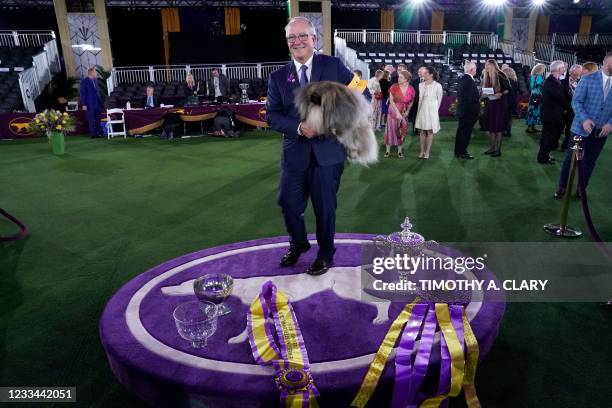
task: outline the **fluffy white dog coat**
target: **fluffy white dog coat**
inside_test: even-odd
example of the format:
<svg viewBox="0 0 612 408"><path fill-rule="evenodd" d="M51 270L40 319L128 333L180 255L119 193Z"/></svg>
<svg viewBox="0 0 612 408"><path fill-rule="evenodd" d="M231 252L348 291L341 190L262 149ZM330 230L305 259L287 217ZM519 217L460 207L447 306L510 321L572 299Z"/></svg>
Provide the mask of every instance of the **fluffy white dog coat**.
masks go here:
<svg viewBox="0 0 612 408"><path fill-rule="evenodd" d="M347 149L349 161L357 164L364 165L372 164L378 162L378 144L369 122L371 111L370 105L364 97L358 93L339 83L327 81L313 82L298 90L295 97L295 103L303 122L315 129L322 135L329 137L335 137Z"/></svg>

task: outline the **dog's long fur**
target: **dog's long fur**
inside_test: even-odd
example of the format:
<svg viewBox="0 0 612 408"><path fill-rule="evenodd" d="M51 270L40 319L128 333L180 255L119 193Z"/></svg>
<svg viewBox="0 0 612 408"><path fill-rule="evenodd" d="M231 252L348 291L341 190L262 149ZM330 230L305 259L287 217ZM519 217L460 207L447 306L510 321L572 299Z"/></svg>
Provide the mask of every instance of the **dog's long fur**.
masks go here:
<svg viewBox="0 0 612 408"><path fill-rule="evenodd" d="M354 163L364 165L372 164L378 162L378 144L369 122L369 117L371 113L371 108L366 99L358 93L339 83L327 81L313 82L298 90L295 97L295 103L303 122L316 129L322 135L334 137L347 149L349 161Z"/></svg>

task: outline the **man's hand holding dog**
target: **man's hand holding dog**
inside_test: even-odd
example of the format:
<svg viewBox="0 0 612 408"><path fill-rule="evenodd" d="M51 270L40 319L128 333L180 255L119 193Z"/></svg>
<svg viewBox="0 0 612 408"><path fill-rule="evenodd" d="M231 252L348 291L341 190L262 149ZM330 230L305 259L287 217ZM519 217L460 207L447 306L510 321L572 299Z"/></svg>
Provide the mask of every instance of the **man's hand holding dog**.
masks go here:
<svg viewBox="0 0 612 408"><path fill-rule="evenodd" d="M305 137L310 139L319 136L319 134L315 128L309 127L306 123L302 122L299 126L299 130L300 130L302 136L306 136Z"/></svg>

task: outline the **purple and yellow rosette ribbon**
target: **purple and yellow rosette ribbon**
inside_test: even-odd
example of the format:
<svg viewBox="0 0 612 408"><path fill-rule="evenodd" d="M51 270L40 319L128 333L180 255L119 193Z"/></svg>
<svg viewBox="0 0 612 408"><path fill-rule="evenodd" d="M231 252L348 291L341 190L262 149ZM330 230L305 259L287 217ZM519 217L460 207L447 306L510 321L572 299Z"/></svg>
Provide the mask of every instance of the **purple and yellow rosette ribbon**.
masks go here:
<svg viewBox="0 0 612 408"><path fill-rule="evenodd" d="M263 285L261 293L255 298L250 307L247 316L248 337L253 356L259 365L273 365L276 371L274 380L280 392L281 404L289 408L318 408L317 399L319 395L310 370L308 357L299 325L292 307L286 296L269 280ZM278 345L273 336L274 329L279 340ZM268 322L269 317L273 317L274 325Z"/></svg>

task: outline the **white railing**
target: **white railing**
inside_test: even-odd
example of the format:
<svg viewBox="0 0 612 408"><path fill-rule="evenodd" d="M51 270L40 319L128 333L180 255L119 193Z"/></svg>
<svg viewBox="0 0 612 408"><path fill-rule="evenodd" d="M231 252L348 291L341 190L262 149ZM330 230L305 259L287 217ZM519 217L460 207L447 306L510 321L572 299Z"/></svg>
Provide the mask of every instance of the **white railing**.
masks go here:
<svg viewBox="0 0 612 408"><path fill-rule="evenodd" d="M26 31L22 30L16 31L0 30L0 46L5 47L31 47L42 46L46 43L56 38L54 31Z"/></svg>
<svg viewBox="0 0 612 408"><path fill-rule="evenodd" d="M346 45L346 40L336 36L335 35L334 40L335 56L339 58L349 69L353 70L357 69L362 72L362 78L366 79L370 77L370 73L369 64L359 59L356 51Z"/></svg>
<svg viewBox="0 0 612 408"><path fill-rule="evenodd" d="M334 36L341 38L350 43L384 43L407 44L442 44L455 45L468 44L485 45L493 49L497 48L498 39L496 34L489 32L468 32L446 31L439 32L416 30L418 31L400 30L336 30Z"/></svg>
<svg viewBox="0 0 612 408"><path fill-rule="evenodd" d="M394 31L394 41L395 43L404 44L414 44L419 43L419 32L403 31Z"/></svg>
<svg viewBox="0 0 612 408"><path fill-rule="evenodd" d="M49 63L46 52L42 52L33 56L33 67L36 71L36 75L38 84L38 89L40 90L44 89L47 84L51 81L52 76Z"/></svg>
<svg viewBox="0 0 612 408"><path fill-rule="evenodd" d="M51 40L44 44L44 49L47 54L48 61L50 66L50 70L52 74L55 74L61 72L61 64L57 44L55 40Z"/></svg>
<svg viewBox="0 0 612 408"><path fill-rule="evenodd" d="M515 51L513 55L513 60L514 58L515 63L519 63L526 66L533 67L536 63L536 57L534 52L529 53L525 52Z"/></svg>
<svg viewBox="0 0 612 408"><path fill-rule="evenodd" d="M259 78L267 78L270 73L286 64L286 62L269 62L267 63L223 64L209 64L187 65L165 66L145 66L123 67L114 67L109 78L112 86L108 88L110 93L119 84L148 83L169 82L173 81L184 82L188 74L191 73L195 79L201 81L206 80L212 77L211 71L215 68L220 68L222 73L230 79Z"/></svg>
<svg viewBox="0 0 612 408"><path fill-rule="evenodd" d="M445 37L446 37L445 33L422 33L420 36L420 43L423 44L444 44L445 42Z"/></svg>
<svg viewBox="0 0 612 408"><path fill-rule="evenodd" d="M366 43L392 43L392 31L378 31L366 30Z"/></svg>
<svg viewBox="0 0 612 408"><path fill-rule="evenodd" d="M36 47L42 47L42 51L32 57L32 68L22 71L19 75L19 81L23 104L26 109L30 112L35 112L34 100L39 96L55 74L61 71L61 67L55 34L53 31L0 31L0 46L13 48Z"/></svg>
<svg viewBox="0 0 612 408"><path fill-rule="evenodd" d="M538 60L545 61L549 63L556 60L561 60L565 62L570 66L576 63L577 59L576 53L572 52L561 51L557 50L554 44L543 43L539 42L535 42L535 54Z"/></svg>
<svg viewBox="0 0 612 408"><path fill-rule="evenodd" d="M447 32L446 40L446 44L453 46L468 44L468 37L467 33L466 33Z"/></svg>
<svg viewBox="0 0 612 408"><path fill-rule="evenodd" d="M341 38L345 40L350 43L366 43L366 30L343 30L343 35ZM335 33L339 32L335 29ZM337 36L336 34L335 37Z"/></svg>
<svg viewBox="0 0 612 408"><path fill-rule="evenodd" d="M612 33L594 34L561 33L552 33L548 34L542 34L536 35L536 42L545 43L556 45L612 45Z"/></svg>
<svg viewBox="0 0 612 408"><path fill-rule="evenodd" d="M40 95L40 91L38 87L38 81L36 71L34 67L33 67L19 73L19 81L22 98L24 107L26 108L28 112L35 112L36 109L34 101L36 97Z"/></svg>

